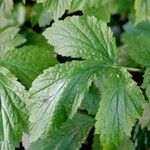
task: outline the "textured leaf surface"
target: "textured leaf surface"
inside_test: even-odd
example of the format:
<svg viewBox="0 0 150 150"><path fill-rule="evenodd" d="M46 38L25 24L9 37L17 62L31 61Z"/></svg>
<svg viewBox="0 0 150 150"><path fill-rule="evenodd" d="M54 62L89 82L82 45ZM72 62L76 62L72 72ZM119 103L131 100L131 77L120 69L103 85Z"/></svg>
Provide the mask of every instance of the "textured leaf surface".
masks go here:
<svg viewBox="0 0 150 150"><path fill-rule="evenodd" d="M28 88L30 87L33 80L45 69L56 64L57 61L56 60L53 56L53 49L54 48L50 47L51 49L46 48L37 46L29 45L31 46L25 46L21 48L16 49L7 53L7 55L0 60L0 64L4 65L6 68L10 69L11 72L16 75L19 80Z"/></svg>
<svg viewBox="0 0 150 150"><path fill-rule="evenodd" d="M148 0L135 0L135 6L134 4L136 19L135 20L135 24L139 24L137 23L144 21L148 19L150 20L150 1Z"/></svg>
<svg viewBox="0 0 150 150"><path fill-rule="evenodd" d="M33 141L37 140L40 136L47 136L47 134L51 129L59 127L63 121L67 119L69 117L71 118L76 112L89 88L93 79L93 77L94 73L102 66L97 66L97 64L95 64L84 61L85 62L76 62L66 63L61 65L57 65L53 68L44 71L44 73L37 78L33 83L32 87L30 90L31 113L30 119L31 123L31 140Z"/></svg>
<svg viewBox="0 0 150 150"><path fill-rule="evenodd" d="M130 136L130 133L132 129L132 127L136 121L136 119L140 117L142 113L143 108L144 100L142 93L136 84L131 78L131 77L127 71L123 69L111 69L109 73L108 71L107 81L105 85L104 91L102 93L102 98L100 102L100 107L96 117L97 122L96 123L96 133L100 133L101 135L101 140L105 150L111 149L111 144L110 146L111 141L114 144L119 144L123 139L125 135Z"/></svg>
<svg viewBox="0 0 150 150"><path fill-rule="evenodd" d="M102 63L112 64L115 60L115 56L117 49L116 51L115 39L114 39L110 28L107 27L106 23L97 20L96 18L92 17L85 18L81 17L72 17L68 18L63 21L59 21L55 23L54 23L52 27L47 29L46 30L43 34L48 40L48 42L54 46L57 53L63 55L63 56L80 57L84 59L88 59L92 57L92 58L104 62Z"/></svg>
<svg viewBox="0 0 150 150"><path fill-rule="evenodd" d="M148 104L145 104L144 111L142 116L140 120L140 123L142 127L143 128L147 127L148 130L150 130L150 103L146 103Z"/></svg>
<svg viewBox="0 0 150 150"><path fill-rule="evenodd" d="M25 38L22 37L22 36L18 34L19 30L19 28L15 27L10 27L3 30L0 30L0 58L4 56L7 52L12 50L16 47L22 44L26 41Z"/></svg>
<svg viewBox="0 0 150 150"><path fill-rule="evenodd" d="M30 146L29 150L50 150L48 149L57 150L74 150L79 149L84 141L87 137L91 128L92 127L94 123L94 119L93 118L86 115L82 115L78 113L77 113L72 120L67 120L67 123L66 121L58 131L58 129L51 132L50 137L44 140L39 140L34 143Z"/></svg>
<svg viewBox="0 0 150 150"><path fill-rule="evenodd" d="M40 1L37 2L43 3L43 5L49 15L50 15L51 19L57 20L58 19L65 13L65 10L68 10L70 8L71 4L71 1L73 0L44 0Z"/></svg>
<svg viewBox="0 0 150 150"><path fill-rule="evenodd" d="M1 123L0 130L0 134L1 150L14 150L16 145L17 147L18 145L21 140L23 132L27 131L28 125L28 112L26 108L25 102L27 97L27 94L24 88L10 72L6 69L2 67L0 67L0 91L1 95L0 104L0 125Z"/></svg>

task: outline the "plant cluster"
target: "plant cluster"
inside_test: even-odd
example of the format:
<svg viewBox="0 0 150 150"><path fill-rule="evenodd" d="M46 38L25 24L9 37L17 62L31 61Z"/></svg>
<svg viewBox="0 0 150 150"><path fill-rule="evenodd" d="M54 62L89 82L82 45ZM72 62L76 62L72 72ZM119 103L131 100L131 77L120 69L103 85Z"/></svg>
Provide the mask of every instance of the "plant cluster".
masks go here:
<svg viewBox="0 0 150 150"><path fill-rule="evenodd" d="M1 150L15 150L21 141L23 142L22 137L28 134L30 141L28 150L76 150L81 149L104 150L143 150L149 149L150 145L150 45L150 0L46 0L26 1L0 0L0 146Z"/></svg>

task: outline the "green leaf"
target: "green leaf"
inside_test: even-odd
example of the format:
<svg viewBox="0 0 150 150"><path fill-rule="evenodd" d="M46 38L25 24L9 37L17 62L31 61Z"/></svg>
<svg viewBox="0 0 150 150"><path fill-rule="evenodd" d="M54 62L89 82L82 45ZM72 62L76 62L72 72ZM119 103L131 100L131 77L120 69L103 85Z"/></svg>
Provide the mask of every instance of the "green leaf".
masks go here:
<svg viewBox="0 0 150 150"><path fill-rule="evenodd" d="M107 5L98 4L94 4L96 5L90 7L86 7L83 11L87 16L93 16L93 13L95 17L99 20L105 21L106 22L110 22L110 19L111 15L108 9Z"/></svg>
<svg viewBox="0 0 150 150"><path fill-rule="evenodd" d="M150 1L148 0L135 0L134 9L135 7L135 13L136 19L135 20L135 24L137 24L148 19L150 20Z"/></svg>
<svg viewBox="0 0 150 150"><path fill-rule="evenodd" d="M135 150L135 148L132 141L128 138L130 137L125 137L121 144L119 145L118 150Z"/></svg>
<svg viewBox="0 0 150 150"><path fill-rule="evenodd" d="M150 103L146 103L148 104L145 104L144 111L142 117L140 119L140 123L142 127L143 128L147 127L148 130L150 130Z"/></svg>
<svg viewBox="0 0 150 150"><path fill-rule="evenodd" d="M50 14L49 13L41 3L38 3L36 4L31 8L30 19L33 26L37 24L38 23L40 27L42 27L48 25L49 25L49 24L52 19Z"/></svg>
<svg viewBox="0 0 150 150"><path fill-rule="evenodd" d="M7 68L14 74L17 76L17 77L21 82L23 84L28 88L30 87L32 82L38 75L42 73L43 70L49 68L50 66L54 66L57 62L55 58L53 56L53 49L51 46L50 48L42 46L42 47L31 45L29 46L25 46L21 48L16 49L11 51L0 60L0 64L1 64Z"/></svg>
<svg viewBox="0 0 150 150"><path fill-rule="evenodd" d="M101 95L99 91L95 86L93 83L89 89L89 91L85 96L85 97L82 102L81 107L80 109L85 110L87 110L88 114L93 115L95 115L97 113L100 100L100 95Z"/></svg>
<svg viewBox="0 0 150 150"><path fill-rule="evenodd" d="M8 16L10 14L13 7L13 0L3 0L2 2L1 0L0 7L0 16L4 15Z"/></svg>
<svg viewBox="0 0 150 150"><path fill-rule="evenodd" d="M23 24L25 20L25 14L26 16L25 12L26 14L25 6L23 4L19 3L15 5L14 6L13 8L10 12L12 13L9 13L6 17L2 11L3 16L0 16L0 21L1 19L0 24L0 28L4 29L4 28L12 26L19 26ZM7 8L8 5L7 2L5 7Z"/></svg>
<svg viewBox="0 0 150 150"><path fill-rule="evenodd" d="M74 62L57 65L44 71L45 72L41 75L33 82L32 87L29 92L30 94L30 98L31 114L30 118L31 126L31 139L32 141L36 141L39 137L46 137L48 132L49 132L55 128L58 128L68 117L71 118L73 117L89 89L95 73L98 69L103 67L89 60L88 61L80 62Z"/></svg>
<svg viewBox="0 0 150 150"><path fill-rule="evenodd" d="M138 63L143 65L147 67L150 66L150 48L149 44L150 38L150 22L145 22L140 24L134 28L133 28L131 24L128 24L125 28L126 32L127 31L124 35L122 39L123 41L126 45L126 49L128 53L131 57L134 60Z"/></svg>
<svg viewBox="0 0 150 150"><path fill-rule="evenodd" d="M143 85L142 85L145 90L146 88L146 93L150 103L150 68L147 68L145 74L144 73L144 78Z"/></svg>
<svg viewBox="0 0 150 150"><path fill-rule="evenodd" d="M115 62L115 57L117 50L116 51L115 39L114 39L110 28L107 27L106 23L97 20L96 18L92 17L85 17L87 18L81 17L71 17L69 18L68 18L63 21L58 21L54 23L52 27L47 29L46 30L43 34L46 38L50 44L52 44L55 48L54 50L59 54L63 55L64 56L68 56L86 59L92 58L93 59L101 61L106 64L111 64Z"/></svg>
<svg viewBox="0 0 150 150"><path fill-rule="evenodd" d="M108 9L108 6L103 4L103 2L98 0L94 0L90 1L84 0L80 1L82 0L73 0L71 7L69 11L69 13L70 13L74 12L78 10L82 10L84 14L88 16L92 16L94 15L97 19L102 20L108 22L110 21L110 13Z"/></svg>
<svg viewBox="0 0 150 150"><path fill-rule="evenodd" d="M1 42L0 47L0 58L1 58L9 51L11 51L22 44L27 40L19 34L18 35L19 29L20 28L14 27L10 27L3 30L0 30L0 44Z"/></svg>
<svg viewBox="0 0 150 150"><path fill-rule="evenodd" d="M10 14L12 9L13 9L13 0L4 0L0 1L0 28L6 27L5 26L7 23L7 18Z"/></svg>
<svg viewBox="0 0 150 150"><path fill-rule="evenodd" d="M49 14L51 20L54 19L54 20L58 20L65 12L66 9L67 11L70 7L71 5L71 1L73 0L40 0L36 2L40 3L44 3L43 4L44 9L48 12L46 13Z"/></svg>
<svg viewBox="0 0 150 150"><path fill-rule="evenodd" d="M14 150L16 146L19 146L19 142L20 142L24 131L25 132L26 132L28 127L28 112L26 108L27 93L26 92L24 88L17 80L8 70L3 67L0 67L0 90L1 94L0 107L0 125L1 123L0 130L0 142L1 150Z"/></svg>
<svg viewBox="0 0 150 150"><path fill-rule="evenodd" d="M89 1L85 0L80 1L82 0L72 0L72 2L71 6L69 10L69 13L72 13L76 11L81 10L89 3L87 2Z"/></svg>
<svg viewBox="0 0 150 150"><path fill-rule="evenodd" d="M116 146L121 143L121 142L124 138L125 135L130 136L132 128L134 125L136 121L142 114L144 102L144 98L140 89L136 84L131 78L131 76L127 71L122 68L123 69L110 69L110 70L107 75L106 82L106 83L102 92L102 98L101 98L99 110L96 116L96 133L100 135L104 150L106 149L107 150L111 149L111 143Z"/></svg>
<svg viewBox="0 0 150 150"><path fill-rule="evenodd" d="M72 120L68 120L63 124L59 130L57 129L51 132L50 137L47 137L49 138L43 140L39 140L33 143L29 148L29 150L50 150L48 149L57 150L72 150L79 149L81 146L83 142L84 142L88 135L90 130L94 123L94 119L93 118L86 115L82 115L78 113L73 117L73 119Z"/></svg>

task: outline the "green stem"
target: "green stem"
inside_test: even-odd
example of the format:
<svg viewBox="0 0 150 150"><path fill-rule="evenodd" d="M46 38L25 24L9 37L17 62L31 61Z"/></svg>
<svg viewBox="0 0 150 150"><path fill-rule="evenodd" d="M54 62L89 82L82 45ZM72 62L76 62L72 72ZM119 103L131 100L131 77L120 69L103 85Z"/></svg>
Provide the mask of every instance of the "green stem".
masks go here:
<svg viewBox="0 0 150 150"><path fill-rule="evenodd" d="M113 66L116 68L124 68L129 71L134 72L143 72L142 69L133 68L129 67L121 66Z"/></svg>

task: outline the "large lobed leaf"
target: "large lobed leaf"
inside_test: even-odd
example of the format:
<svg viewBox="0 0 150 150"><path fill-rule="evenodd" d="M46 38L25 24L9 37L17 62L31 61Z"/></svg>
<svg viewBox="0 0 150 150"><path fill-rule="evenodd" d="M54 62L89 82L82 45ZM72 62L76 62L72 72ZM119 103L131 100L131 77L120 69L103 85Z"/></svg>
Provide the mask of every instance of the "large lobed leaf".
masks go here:
<svg viewBox="0 0 150 150"><path fill-rule="evenodd" d="M19 142L20 142L24 131L25 132L26 132L28 128L28 112L26 108L26 106L27 94L24 88L17 80L6 68L2 67L0 67L0 92L1 96L0 101L0 125L1 123L0 130L0 146L1 150L14 150L16 146L19 146Z"/></svg>
<svg viewBox="0 0 150 150"><path fill-rule="evenodd" d="M30 92L31 114L30 118L31 126L31 140L34 141L41 137L47 136L47 133L51 131L51 130L60 126L62 122L66 120L69 116L70 119L76 113L77 109L81 104L82 101L84 97L88 91L90 85L93 80L94 75L97 70L97 69L102 66L97 66L97 64L90 63L85 61L86 62L76 62L66 63L61 65L57 65L53 68L50 68L44 71L44 73L37 78L33 83L32 87L29 92Z"/></svg>
<svg viewBox="0 0 150 150"><path fill-rule="evenodd" d="M53 24L52 28L47 28L45 32L43 34L46 38L50 44L51 44L55 47L55 51L59 54L66 56L76 57L86 59L92 58L101 61L103 61L103 63L110 64L114 63L115 59L116 51L115 39L114 39L110 28L108 28L106 24L102 21L98 21L95 17L72 17L68 18L63 21L59 21Z"/></svg>

